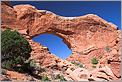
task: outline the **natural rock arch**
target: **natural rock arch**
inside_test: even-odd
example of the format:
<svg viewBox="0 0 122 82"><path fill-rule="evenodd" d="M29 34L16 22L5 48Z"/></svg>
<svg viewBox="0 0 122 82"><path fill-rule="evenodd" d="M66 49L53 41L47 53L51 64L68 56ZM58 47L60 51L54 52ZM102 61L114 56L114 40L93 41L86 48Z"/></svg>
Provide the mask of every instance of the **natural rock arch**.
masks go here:
<svg viewBox="0 0 122 82"><path fill-rule="evenodd" d="M64 60L70 56L71 54L72 56L72 52L69 42L68 42L64 39L65 38L57 34L49 32L45 32L47 33L43 33L36 36L31 39L35 42L37 42L41 45L47 47L48 50L50 54L52 54Z"/></svg>
<svg viewBox="0 0 122 82"><path fill-rule="evenodd" d="M6 21L2 20L4 21L4 27L6 24L9 25L9 26L14 28L16 27L16 23L13 22L15 22L19 23L17 27L19 28L17 29L28 29L28 32L31 37L33 37L37 35L42 33L49 32L56 34L64 38L64 41L66 41L71 49L75 52L79 52L82 50L88 49L91 46L95 46L99 48L105 47L106 45L110 45L111 42L116 39L117 35L117 28L116 26L112 24L107 22L101 18L95 15L91 14L86 15L72 18L70 17L65 17L59 16L51 12L42 10L38 10L34 7L30 5L16 5L18 6L14 6L13 13L16 17L16 21L10 21L10 24L5 23ZM102 43L104 45L99 45ZM10 12L9 10L8 13ZM17 13L14 13L15 12ZM5 20L5 17L4 18Z"/></svg>
<svg viewBox="0 0 122 82"><path fill-rule="evenodd" d="M30 37L33 38L39 35L44 34L52 34L61 38L63 42L67 45L70 50L71 48L71 44L64 38L66 37L64 37L60 34L52 32L43 32L45 33L35 34L37 35Z"/></svg>
<svg viewBox="0 0 122 82"><path fill-rule="evenodd" d="M118 64L112 63L111 64L113 68L112 69L115 70L114 67L120 65L120 45L121 33L118 29L117 31L117 26L104 20L96 15L90 14L82 16L71 18L63 17L56 15L55 14L45 10L38 10L34 7L30 5L18 5L13 7L13 8L7 5L3 4L2 5L2 11L1 15L2 19L2 23L1 27L3 28L10 27L13 29L17 28L18 29L24 29L28 30L28 33L31 38L42 33L46 33L50 32L56 34L61 37L63 37L65 42L68 44L71 49L73 53L73 55L66 60L72 61L70 60L80 60L80 62L82 62L87 65L88 64L90 63L90 58L94 56L98 57L100 53L100 55L104 55L108 52L105 51L105 47L108 46L112 49L112 53L115 57L110 59L112 62L116 62ZM79 56L78 57L79 54L83 54ZM118 43L115 42L118 41ZM114 51L114 55L113 53ZM116 58L117 56L117 60Z"/></svg>

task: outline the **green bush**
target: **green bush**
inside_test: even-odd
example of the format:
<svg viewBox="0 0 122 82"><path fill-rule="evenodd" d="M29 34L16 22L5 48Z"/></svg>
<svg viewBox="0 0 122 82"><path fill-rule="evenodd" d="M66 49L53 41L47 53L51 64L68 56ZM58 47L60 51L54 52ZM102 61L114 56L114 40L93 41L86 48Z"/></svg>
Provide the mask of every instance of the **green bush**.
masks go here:
<svg viewBox="0 0 122 82"><path fill-rule="evenodd" d="M46 71L46 69L44 68L40 68L42 67L38 64L36 62L34 59L28 59L28 60L24 62L22 69L32 75L38 75L38 74Z"/></svg>
<svg viewBox="0 0 122 82"><path fill-rule="evenodd" d="M74 64L76 66L83 68L83 66L80 62L76 62L74 61L70 63Z"/></svg>
<svg viewBox="0 0 122 82"><path fill-rule="evenodd" d="M46 76L48 75L46 75L42 76L42 79L40 80L45 81L50 81L50 79Z"/></svg>
<svg viewBox="0 0 122 82"><path fill-rule="evenodd" d="M66 81L66 80L63 76L63 75L58 74L55 79L59 79L61 81Z"/></svg>
<svg viewBox="0 0 122 82"><path fill-rule="evenodd" d="M5 68L10 70L14 70L14 68L17 68L15 67L20 66L24 64L24 60L25 61L30 57L31 47L29 44L29 42L21 35L16 31L11 31L10 29L6 29L8 30L2 31L1 38L1 55L2 53L1 58L2 68Z"/></svg>
<svg viewBox="0 0 122 82"><path fill-rule="evenodd" d="M30 67L37 67L36 61L33 59L29 61L30 65Z"/></svg>
<svg viewBox="0 0 122 82"><path fill-rule="evenodd" d="M36 61L33 59L29 60L28 61L26 64L30 64L26 66L28 66L28 71L29 69L31 73L35 75L37 75L37 71L38 73L41 69L38 65L37 67Z"/></svg>
<svg viewBox="0 0 122 82"><path fill-rule="evenodd" d="M92 58L94 59L91 59L91 63L95 65L98 64L98 60L96 58Z"/></svg>

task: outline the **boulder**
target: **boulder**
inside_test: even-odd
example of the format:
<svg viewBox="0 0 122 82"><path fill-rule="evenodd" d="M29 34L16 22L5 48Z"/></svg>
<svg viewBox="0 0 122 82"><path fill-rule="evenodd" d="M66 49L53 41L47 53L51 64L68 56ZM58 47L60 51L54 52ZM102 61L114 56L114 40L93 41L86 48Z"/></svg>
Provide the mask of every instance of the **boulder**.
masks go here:
<svg viewBox="0 0 122 82"><path fill-rule="evenodd" d="M111 62L110 65L111 65L111 69L115 76L119 78L121 77L120 72L120 62Z"/></svg>

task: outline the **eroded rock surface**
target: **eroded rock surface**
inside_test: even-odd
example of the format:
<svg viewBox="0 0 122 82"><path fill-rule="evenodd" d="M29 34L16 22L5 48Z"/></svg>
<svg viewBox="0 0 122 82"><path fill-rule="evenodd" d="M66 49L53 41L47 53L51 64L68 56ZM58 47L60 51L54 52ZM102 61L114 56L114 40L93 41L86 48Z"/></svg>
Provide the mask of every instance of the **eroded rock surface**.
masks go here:
<svg viewBox="0 0 122 82"><path fill-rule="evenodd" d="M112 80L120 79L120 65L121 59L120 60L121 49L120 48L121 31L117 29L117 26L104 20L98 16L93 14L90 14L78 17L72 17L74 18L69 17L65 17L59 16L51 12L44 10L38 10L34 7L30 5L17 5L13 7L12 7L7 4L3 2L1 7L2 9L1 15L2 21L1 25L2 29L6 29L7 27L18 30L29 42L31 46L33 51L31 53L31 58L35 59L37 63L48 68L52 69L51 66L56 65L57 69L58 70L62 71L61 65L65 67L67 71L63 73L67 79L72 80L80 81L87 80L100 80L101 78L105 80ZM44 47L38 43L34 42L32 39L33 37L44 33L51 33L63 38L63 40L68 46L72 51L72 55L67 58L67 63L65 62L65 64L69 66L66 66L62 63L60 63L65 61L57 57L49 52L48 48ZM88 70L93 68L92 67L91 60L94 56L95 57L99 60L99 64L97 66L95 74L92 75L93 70L92 72ZM83 71L87 71L89 72L82 72L80 73L76 67L69 62L78 61L83 64L85 65L85 67ZM111 69L106 69L111 72L109 73L114 73L110 75L104 72L104 74L98 73L101 67L103 68L107 66ZM70 67L74 67L71 69L75 69L73 72L70 68ZM77 73L75 72L79 72L78 75L73 75ZM111 77L115 77L113 78L111 79ZM90 76L91 73L92 76ZM69 74L67 75L64 74Z"/></svg>

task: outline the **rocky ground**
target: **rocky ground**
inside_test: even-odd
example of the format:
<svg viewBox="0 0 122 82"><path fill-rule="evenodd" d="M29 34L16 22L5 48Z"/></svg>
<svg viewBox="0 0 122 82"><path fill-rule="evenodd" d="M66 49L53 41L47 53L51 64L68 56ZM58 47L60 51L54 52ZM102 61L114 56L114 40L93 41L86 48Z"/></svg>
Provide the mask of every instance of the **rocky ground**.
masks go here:
<svg viewBox="0 0 122 82"><path fill-rule="evenodd" d="M26 38L29 42L32 48L31 56L30 59L32 59L36 60L36 64L41 67L45 69L45 71L40 73L37 69L34 73L38 76L41 77L42 75L46 75L50 80L54 80L81 81L104 81L119 80L121 79L120 72L120 65L121 61L120 57L121 51L120 53L121 48L120 46L121 32L114 24L110 23L95 15L91 14L79 17L71 18L58 16L51 12L44 10L38 10L34 7L30 5L17 5L13 7L7 2L2 2L1 9L2 7L2 14L1 12L2 22L1 24L2 30L7 29L8 25L11 29L15 30L15 29ZM59 58L53 54L50 53L47 47L45 47L38 43L33 41L32 38L43 33L49 33L54 34L64 39L64 41L72 51L73 52L70 57L69 57L65 60L63 60ZM4 75L3 73L1 80L6 80L4 79L13 80L34 80L39 81L40 79L34 76L29 75L24 73L20 73L13 71L9 71L8 69ZM93 65L91 62L91 58L95 58L98 60L98 64ZM61 77L56 79L56 76L60 76Z"/></svg>

